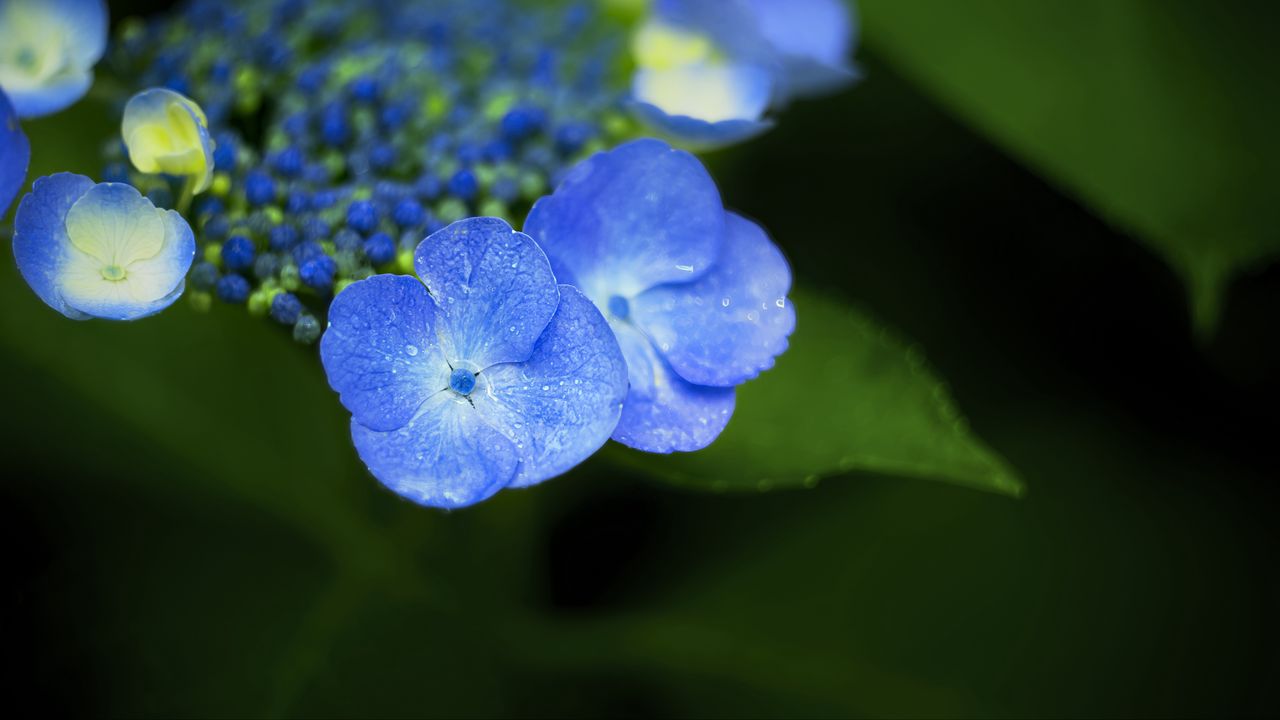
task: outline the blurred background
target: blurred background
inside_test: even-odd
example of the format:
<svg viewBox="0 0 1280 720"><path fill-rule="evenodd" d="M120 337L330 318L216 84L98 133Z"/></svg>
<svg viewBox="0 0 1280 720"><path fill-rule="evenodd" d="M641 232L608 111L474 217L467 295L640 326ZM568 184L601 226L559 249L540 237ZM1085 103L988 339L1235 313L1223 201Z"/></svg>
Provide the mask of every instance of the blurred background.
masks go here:
<svg viewBox="0 0 1280 720"><path fill-rule="evenodd" d="M448 514L416 507L383 490L361 467L348 441L347 415L327 386L314 350L233 308L198 314L184 303L139 324L71 323L42 305L7 261L0 265L0 367L5 399L0 531L10 572L2 602L6 696L44 712L118 716L1143 716L1272 715L1280 703L1275 437L1280 385L1280 267L1270 261L1280 244L1275 207L1277 8L1273 3L943 1L863 2L862 83L836 97L793 105L763 138L706 157L729 205L760 220L789 255L804 288L864 308L922 351L976 435L1014 471L1027 489L1021 498L895 474L839 473L795 490L712 492L664 481L608 453L535 490L503 493L475 508ZM33 142L33 177L98 147L91 99L70 112L24 125ZM817 386L794 402L838 433L846 417ZM164 3L111 3L113 18L164 11Z"/></svg>

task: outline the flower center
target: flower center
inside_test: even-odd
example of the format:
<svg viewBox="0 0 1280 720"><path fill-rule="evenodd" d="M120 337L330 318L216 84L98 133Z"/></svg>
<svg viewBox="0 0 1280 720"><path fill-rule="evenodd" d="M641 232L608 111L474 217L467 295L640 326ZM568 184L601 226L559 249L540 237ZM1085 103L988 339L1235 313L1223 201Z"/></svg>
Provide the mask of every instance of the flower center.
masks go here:
<svg viewBox="0 0 1280 720"><path fill-rule="evenodd" d="M115 264L111 264L102 268L100 272L104 279L113 282L124 280L127 276L127 271L121 266Z"/></svg>
<svg viewBox="0 0 1280 720"><path fill-rule="evenodd" d="M23 47L16 53L16 64L21 68L28 71L34 70L36 66L38 58L34 49L27 47Z"/></svg>
<svg viewBox="0 0 1280 720"><path fill-rule="evenodd" d="M455 392L461 395L466 396L472 392L476 384L476 375L468 370L462 369L455 369L451 375L450 380L450 388Z"/></svg>
<svg viewBox="0 0 1280 720"><path fill-rule="evenodd" d="M628 320L630 313L630 307L629 302L626 298L619 295L614 295L608 299L607 307L610 314L621 320Z"/></svg>

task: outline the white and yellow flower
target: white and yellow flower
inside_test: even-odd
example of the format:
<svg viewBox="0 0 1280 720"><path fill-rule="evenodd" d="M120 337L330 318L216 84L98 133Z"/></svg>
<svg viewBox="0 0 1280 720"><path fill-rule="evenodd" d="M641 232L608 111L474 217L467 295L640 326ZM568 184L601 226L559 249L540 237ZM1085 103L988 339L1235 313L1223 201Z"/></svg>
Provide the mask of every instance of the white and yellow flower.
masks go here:
<svg viewBox="0 0 1280 720"><path fill-rule="evenodd" d="M103 0L0 0L0 86L9 97L20 117L37 117L58 111L74 103L87 92L93 81L93 68L105 51L107 38L107 10Z"/></svg>
<svg viewBox="0 0 1280 720"><path fill-rule="evenodd" d="M203 192L211 185L214 167L213 151L214 147L205 113L194 101L179 93L164 88L153 88L134 95L126 105L122 122L122 135L131 162L141 173L174 175L187 178L192 194Z"/></svg>
<svg viewBox="0 0 1280 720"><path fill-rule="evenodd" d="M161 311L181 296L195 252L195 238L187 222L176 211L159 209L130 185L113 183L95 184L90 178L70 173L61 173L37 179L30 193L22 199L15 217L14 254L23 278L46 304L72 319L98 318L131 321Z"/></svg>

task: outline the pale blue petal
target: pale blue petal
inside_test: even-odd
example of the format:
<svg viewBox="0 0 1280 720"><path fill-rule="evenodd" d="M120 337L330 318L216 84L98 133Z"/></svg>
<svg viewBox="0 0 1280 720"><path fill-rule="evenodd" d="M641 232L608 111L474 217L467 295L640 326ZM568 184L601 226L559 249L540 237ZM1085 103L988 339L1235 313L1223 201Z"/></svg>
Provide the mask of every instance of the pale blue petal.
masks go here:
<svg viewBox="0 0 1280 720"><path fill-rule="evenodd" d="M762 134L773 126L772 121L739 119L710 122L687 116L669 115L659 108L649 103L633 102L628 104L634 116L654 132L671 142L691 150L702 151L715 149L738 143Z"/></svg>
<svg viewBox="0 0 1280 720"><path fill-rule="evenodd" d="M565 472L595 453L609 438L617 425L628 388L627 367L614 334L598 309L574 287L562 285L559 309L526 362L496 365L479 374L480 384L472 396L477 410L514 443L521 463L511 487L529 486Z"/></svg>
<svg viewBox="0 0 1280 720"><path fill-rule="evenodd" d="M4 217L11 203L25 180L30 158L30 148L28 140L21 128L14 109L4 92L0 90L0 218Z"/></svg>
<svg viewBox="0 0 1280 720"><path fill-rule="evenodd" d="M392 491L419 504L443 508L459 508L486 499L508 484L517 470L518 460L514 444L486 422L481 414L464 398L450 391L437 393L423 403L417 415L401 428L388 432L370 430L354 420L351 425L353 441L358 454L374 476Z"/></svg>
<svg viewBox="0 0 1280 720"><path fill-rule="evenodd" d="M786 297L791 285L791 272L785 257L757 224L728 212L725 242L719 259L710 271L692 283L665 285L650 290L631 301L631 312L635 323L651 338L670 365L685 379L698 385L731 386L747 381L774 365L774 358L785 351L796 321L794 306Z"/></svg>
<svg viewBox="0 0 1280 720"><path fill-rule="evenodd" d="M717 388L691 384L676 374L657 352L650 340L633 326L623 323L614 323L614 328L628 365L630 388L619 423L613 434L613 440L639 450L658 453L699 450L711 444L725 428L734 411L735 393L734 388Z"/></svg>
<svg viewBox="0 0 1280 720"><path fill-rule="evenodd" d="M720 196L712 179L696 157L654 139L640 139L592 156L575 167L553 194L538 200L526 221L525 229L553 259L557 266L564 266L591 300L602 306L613 294L630 297L658 284L692 280L705 271L718 254L725 221Z"/></svg>
<svg viewBox="0 0 1280 720"><path fill-rule="evenodd" d="M68 37L66 45L74 63L80 68L89 69L100 60L106 50L108 30L108 10L104 0L36 0L60 18L65 25Z"/></svg>
<svg viewBox="0 0 1280 720"><path fill-rule="evenodd" d="M320 342L320 354L331 387L340 394L341 401L359 424L376 431L396 430L409 422L426 399L447 387L450 369L440 349L437 332L437 310L424 285L416 278L397 275L378 275L354 283L342 291L330 305L329 326Z"/></svg>
<svg viewBox="0 0 1280 720"><path fill-rule="evenodd" d="M94 186L94 182L86 177L70 173L60 173L35 180L31 192L22 199L16 212L13 245L16 264L23 278L42 301L60 313L74 319L85 319L87 315L67 306L59 292L59 271L67 248L70 244L65 225L65 217L71 206Z"/></svg>
<svg viewBox="0 0 1280 720"><path fill-rule="evenodd" d="M440 331L446 356L453 367L477 371L498 363L523 361L527 359L560 303L556 281L545 253L527 235L515 231L499 218L471 218L454 223L423 240L415 253L415 267L440 309Z"/></svg>
<svg viewBox="0 0 1280 720"><path fill-rule="evenodd" d="M37 118L57 112L73 104L86 94L94 80L92 69L71 69L48 84L33 88L13 88L8 90L12 102L19 116L25 118Z"/></svg>
<svg viewBox="0 0 1280 720"><path fill-rule="evenodd" d="M808 59L828 67L839 67L848 64L850 51L856 36L856 18L851 15L849 4L843 0L747 0L762 35L781 55Z"/></svg>

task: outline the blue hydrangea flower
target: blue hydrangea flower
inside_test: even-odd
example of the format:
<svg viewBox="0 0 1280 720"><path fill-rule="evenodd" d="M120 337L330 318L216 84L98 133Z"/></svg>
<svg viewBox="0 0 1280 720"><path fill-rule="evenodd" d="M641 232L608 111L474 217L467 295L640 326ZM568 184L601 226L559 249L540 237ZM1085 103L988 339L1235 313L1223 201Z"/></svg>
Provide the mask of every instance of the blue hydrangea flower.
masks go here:
<svg viewBox="0 0 1280 720"><path fill-rule="evenodd" d="M25 179L30 159L30 148L29 143L18 122L16 114L4 92L0 90L0 219L4 216Z"/></svg>
<svg viewBox="0 0 1280 720"><path fill-rule="evenodd" d="M330 383L352 414L352 437L359 455L376 478L398 494L424 505L453 508L474 504L507 487L526 487L563 473L594 453L614 432L627 391L627 372L619 346L601 313L575 288L558 285L545 255L532 240L497 218L472 218L449 225L418 244L414 260L418 276L379 275L353 283L337 296L330 307L329 326L321 340L321 355Z"/></svg>
<svg viewBox="0 0 1280 720"><path fill-rule="evenodd" d="M745 140L768 129L772 124L763 118L773 93L774 77L763 62L731 60L723 54L706 33L672 25L658 17L640 26L633 36L632 49L637 68L632 80L632 110L646 125L677 142L691 147L710 148Z"/></svg>
<svg viewBox="0 0 1280 720"><path fill-rule="evenodd" d="M93 81L93 67L105 52L107 36L107 10L103 0L0 0L0 86L9 96L20 117L37 117L56 112L74 103L86 93Z"/></svg>
<svg viewBox="0 0 1280 720"><path fill-rule="evenodd" d="M122 123L122 135L131 162L141 173L174 175L188 178L191 194L198 194L207 189L211 183L214 170L214 146L205 113L195 102L181 94L165 88L153 88L134 95L125 106Z"/></svg>
<svg viewBox="0 0 1280 720"><path fill-rule="evenodd" d="M17 266L25 280L45 303L71 319L103 318L117 320L132 320L151 315L169 306L182 294L195 251L195 237L185 220L175 211L158 209L132 186L112 183L96 184L87 177L69 173L61 173L37 179L30 194L24 197L16 212L13 245Z"/></svg>
<svg viewBox="0 0 1280 720"><path fill-rule="evenodd" d="M607 315L628 363L630 390L613 439L634 448L654 452L693 451L709 445L725 427L734 409L735 387L769 368L786 348L795 324L795 310L787 297L792 279L786 259L757 224L724 210L714 182L696 158L654 139L641 139L588 158L573 169L554 193L536 202L524 228L547 253L560 281L580 288Z"/></svg>
<svg viewBox="0 0 1280 720"><path fill-rule="evenodd" d="M857 72L849 60L856 38L856 21L843 0L655 0L650 17L633 36L633 56L637 65L631 94L637 116L655 130L684 144L697 147L719 146L746 139L770 127L762 117L768 106L778 107L795 98L830 92L856 79Z"/></svg>

